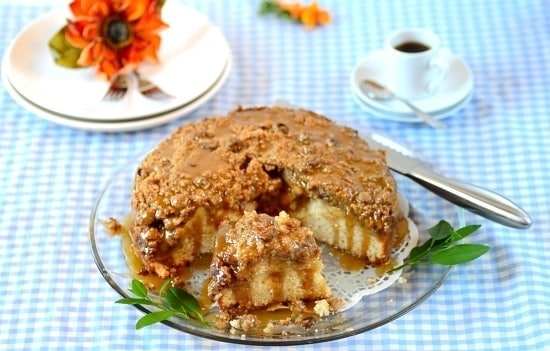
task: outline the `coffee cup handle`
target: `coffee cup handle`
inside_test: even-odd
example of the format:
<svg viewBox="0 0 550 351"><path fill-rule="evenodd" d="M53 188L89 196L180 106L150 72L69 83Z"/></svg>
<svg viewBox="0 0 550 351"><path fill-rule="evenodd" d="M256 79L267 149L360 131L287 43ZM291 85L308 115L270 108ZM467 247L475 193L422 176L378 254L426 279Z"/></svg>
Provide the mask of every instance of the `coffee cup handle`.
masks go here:
<svg viewBox="0 0 550 351"><path fill-rule="evenodd" d="M427 84L427 89L429 93L433 93L441 84L445 79L447 75L449 68L449 63L451 55L450 51L446 49L441 49L436 57L431 60L429 64L429 69L431 72L429 81Z"/></svg>

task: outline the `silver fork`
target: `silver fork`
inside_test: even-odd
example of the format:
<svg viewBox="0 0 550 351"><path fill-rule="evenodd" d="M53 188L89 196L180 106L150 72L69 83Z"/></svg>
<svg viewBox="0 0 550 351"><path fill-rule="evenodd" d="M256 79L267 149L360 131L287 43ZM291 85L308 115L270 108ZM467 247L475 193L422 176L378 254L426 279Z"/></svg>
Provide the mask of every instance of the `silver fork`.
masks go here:
<svg viewBox="0 0 550 351"><path fill-rule="evenodd" d="M111 101L118 101L124 97L128 90L128 84L127 79L125 75L117 75L111 83L108 90L102 100Z"/></svg>
<svg viewBox="0 0 550 351"><path fill-rule="evenodd" d="M134 70L134 74L137 79L138 87L139 92L145 97L157 100L162 100L169 99L173 98L173 96L165 92L161 89L154 83L140 76L138 72Z"/></svg>

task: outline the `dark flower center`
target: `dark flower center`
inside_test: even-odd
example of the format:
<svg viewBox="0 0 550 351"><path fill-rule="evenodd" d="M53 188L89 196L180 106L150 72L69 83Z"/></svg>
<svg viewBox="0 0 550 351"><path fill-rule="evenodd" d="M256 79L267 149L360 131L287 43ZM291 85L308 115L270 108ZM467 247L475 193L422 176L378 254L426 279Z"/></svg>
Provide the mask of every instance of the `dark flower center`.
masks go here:
<svg viewBox="0 0 550 351"><path fill-rule="evenodd" d="M131 29L125 21L117 17L109 19L105 22L104 31L104 37L112 47L116 48L121 48L127 46L131 41Z"/></svg>

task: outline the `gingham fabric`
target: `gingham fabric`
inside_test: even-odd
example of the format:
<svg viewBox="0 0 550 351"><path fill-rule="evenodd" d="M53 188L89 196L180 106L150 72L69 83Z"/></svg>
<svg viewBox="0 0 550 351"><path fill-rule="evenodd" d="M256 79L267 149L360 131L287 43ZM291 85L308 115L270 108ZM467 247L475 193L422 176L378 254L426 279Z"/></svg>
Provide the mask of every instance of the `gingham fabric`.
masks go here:
<svg viewBox="0 0 550 351"><path fill-rule="evenodd" d="M481 259L455 269L440 289L419 307L392 322L368 332L337 341L294 348L308 350L550 350L550 66L550 3L545 0L520 1L480 0L447 1L401 0L321 1L321 5L331 11L333 21L327 26L310 31L275 17L258 17L258 1L189 0L183 2L194 7L221 28L231 47L234 60L229 80L215 97L189 116L149 130L119 133L86 132L46 122L16 104L2 86L0 92L0 349L13 350L144 350L277 350L272 348L235 345L208 340L179 332L160 324L136 332L133 325L142 313L133 308L113 304L119 295L104 281L93 262L88 235L89 215L95 199L107 179L124 162L188 120L229 111L239 105L265 105L281 99L322 113L342 123L375 129L409 144L445 174L498 191L522 206L534 219L530 230L515 230L468 213L467 222L483 224L475 239L491 246L490 252ZM355 64L370 51L380 47L386 34L399 27L427 27L438 33L444 46L462 58L474 72L475 88L473 100L460 112L444 121L448 128L441 132L424 125L388 121L368 116L351 98L348 79ZM1 56L17 33L35 18L70 1L0 1L0 52Z"/></svg>

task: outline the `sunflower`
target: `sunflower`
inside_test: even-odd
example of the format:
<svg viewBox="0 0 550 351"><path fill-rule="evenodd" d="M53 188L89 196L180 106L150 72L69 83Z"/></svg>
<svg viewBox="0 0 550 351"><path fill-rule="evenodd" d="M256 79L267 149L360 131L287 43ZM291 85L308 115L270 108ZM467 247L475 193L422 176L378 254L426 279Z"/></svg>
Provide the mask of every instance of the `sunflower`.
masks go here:
<svg viewBox="0 0 550 351"><path fill-rule="evenodd" d="M155 63L159 61L157 54L161 41L158 33L168 25L161 20L161 8L164 1L158 0L74 0L69 5L74 18L68 20L67 25L61 30L65 37L57 41L64 41L65 49L73 49L72 59L76 62L70 62L65 66L86 67L96 66L96 73L98 77L109 80L116 75L129 73L145 60ZM73 54L76 49L77 55Z"/></svg>

